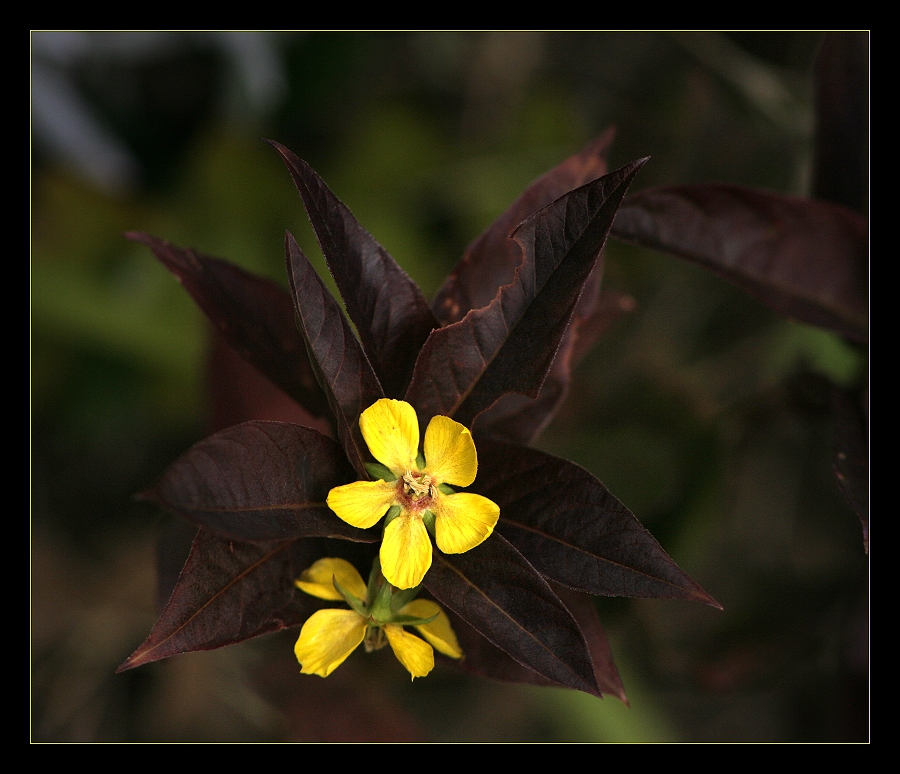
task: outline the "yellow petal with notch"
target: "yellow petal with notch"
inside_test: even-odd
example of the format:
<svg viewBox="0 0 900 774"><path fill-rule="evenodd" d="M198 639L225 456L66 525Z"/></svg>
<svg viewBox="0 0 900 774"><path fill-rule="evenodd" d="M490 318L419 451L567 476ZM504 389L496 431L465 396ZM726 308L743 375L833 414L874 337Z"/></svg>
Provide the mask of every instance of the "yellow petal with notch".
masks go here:
<svg viewBox="0 0 900 774"><path fill-rule="evenodd" d="M343 520L353 526L364 529L374 526L394 503L396 496L396 483L380 481L359 481L334 488L328 493L327 506Z"/></svg>
<svg viewBox="0 0 900 774"><path fill-rule="evenodd" d="M295 646L295 654L301 666L301 673L326 677L343 662L364 639L367 627L364 619L352 610L326 609L315 612L305 623Z"/></svg>
<svg viewBox="0 0 900 774"><path fill-rule="evenodd" d="M441 653L450 657L458 659L462 657L463 653L447 616L437 603L426 599L416 599L406 605L400 610L400 614L413 616L419 618L428 618L437 614L437 618L427 624L414 626L430 644Z"/></svg>
<svg viewBox="0 0 900 774"><path fill-rule="evenodd" d="M422 639L404 630L400 625L388 624L383 627L389 643L395 655L401 663L411 673L411 679L425 676L434 668L434 656L432 647Z"/></svg>
<svg viewBox="0 0 900 774"><path fill-rule="evenodd" d="M415 460L418 452L419 436L418 418L415 411L411 405L403 401L388 399L380 399L360 414L360 428L364 439L374 458L386 466L398 477L402 476L406 471L415 469Z"/></svg>
<svg viewBox="0 0 900 774"><path fill-rule="evenodd" d="M420 516L416 514L402 513L389 523L385 530L380 551L380 562L383 575L393 586L402 589L412 588L420 584L431 565L432 559L432 549L431 540Z"/></svg>
<svg viewBox="0 0 900 774"><path fill-rule="evenodd" d="M367 587L360 574L350 562L339 558L324 558L319 560L301 574L300 578L295 581L295 585L306 593L319 598L329 600L344 600L333 583L334 578L347 591L362 601L366 601Z"/></svg>
<svg viewBox="0 0 900 774"><path fill-rule="evenodd" d="M424 451L427 472L439 482L462 487L469 486L475 479L477 471L477 455L474 442L470 432L465 426L445 416L436 416L431 419L425 434Z"/></svg>
<svg viewBox="0 0 900 774"><path fill-rule="evenodd" d="M499 506L487 498L473 493L459 493L451 495L440 495L432 505L436 515L435 524L435 535L438 548L443 552L453 554L466 552L482 543L493 531L499 516Z"/></svg>

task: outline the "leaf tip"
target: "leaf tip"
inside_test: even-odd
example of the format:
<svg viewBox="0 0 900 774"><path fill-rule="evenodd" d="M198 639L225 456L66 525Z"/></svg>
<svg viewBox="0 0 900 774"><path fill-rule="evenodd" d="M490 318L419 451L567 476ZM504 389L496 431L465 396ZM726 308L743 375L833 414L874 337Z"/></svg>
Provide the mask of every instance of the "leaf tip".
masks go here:
<svg viewBox="0 0 900 774"><path fill-rule="evenodd" d="M144 643L133 653L115 670L114 674L120 674L147 663L154 660L146 657L147 649Z"/></svg>
<svg viewBox="0 0 900 774"><path fill-rule="evenodd" d="M120 674L133 668L136 665L131 664L131 659L129 658L124 662L115 670L114 674Z"/></svg>
<svg viewBox="0 0 900 774"><path fill-rule="evenodd" d="M280 156L297 183L297 175L300 170L305 171L309 168L307 164L285 146L275 140L265 139L264 141L270 145Z"/></svg>
<svg viewBox="0 0 900 774"><path fill-rule="evenodd" d="M633 176L645 166L651 159L650 155L636 160L627 165L623 170L628 176Z"/></svg>
<svg viewBox="0 0 900 774"><path fill-rule="evenodd" d="M131 231L122 232L122 236L130 241L145 245L153 250L157 246L160 244L160 240L145 232L133 230Z"/></svg>
<svg viewBox="0 0 900 774"><path fill-rule="evenodd" d="M683 587L684 594L679 598L689 601L693 601L702 603L721 611L725 608L710 594L691 578L685 576L687 582Z"/></svg>
<svg viewBox="0 0 900 774"><path fill-rule="evenodd" d="M280 153L281 153L287 149L284 146L278 142L272 139L266 138L262 138L262 141L268 144Z"/></svg>

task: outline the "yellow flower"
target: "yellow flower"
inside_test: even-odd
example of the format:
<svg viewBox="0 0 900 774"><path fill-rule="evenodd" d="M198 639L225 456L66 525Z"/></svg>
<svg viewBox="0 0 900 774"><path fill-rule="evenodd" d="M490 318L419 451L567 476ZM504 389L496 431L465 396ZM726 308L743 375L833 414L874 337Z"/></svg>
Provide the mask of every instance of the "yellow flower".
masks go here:
<svg viewBox="0 0 900 774"><path fill-rule="evenodd" d="M306 570L296 582L297 587L309 594L323 599L348 601L352 610L328 609L317 611L305 623L294 648L302 673L328 676L365 640L367 650L374 650L389 644L398 659L414 678L426 676L434 666L433 647L452 658L462 658L462 652L447 616L435 602L418 598L402 604L396 613L392 612L393 591L385 584L368 589L356 569L347 560L325 557ZM403 625L413 625L428 642L404 630Z"/></svg>
<svg viewBox="0 0 900 774"><path fill-rule="evenodd" d="M419 426L415 410L406 402L381 398L360 415L360 429L373 457L388 469L382 479L374 481L360 481L331 489L327 499L328 506L345 522L363 529L374 526L385 514L389 514L380 551L382 572L389 582L400 589L412 588L420 584L431 565L432 547L428 532L432 525L437 547L446 554L463 553L477 546L491 534L499 517L499 507L489 499L472 493L455 493L448 486L467 487L475 480L477 469L477 454L470 430L446 416L434 416L425 432L424 459L418 454Z"/></svg>

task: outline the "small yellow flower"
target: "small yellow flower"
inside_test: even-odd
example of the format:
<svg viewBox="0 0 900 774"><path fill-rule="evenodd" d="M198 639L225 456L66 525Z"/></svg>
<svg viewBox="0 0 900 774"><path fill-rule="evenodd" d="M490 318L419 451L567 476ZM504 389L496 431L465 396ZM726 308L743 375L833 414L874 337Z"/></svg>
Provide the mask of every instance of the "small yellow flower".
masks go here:
<svg viewBox="0 0 900 774"><path fill-rule="evenodd" d="M325 558L318 561L301 575L295 584L304 592L323 599L348 601L353 610L326 609L315 612L305 623L295 646L295 653L303 673L327 677L365 640L367 650L377 649L388 643L398 659L414 678L426 676L434 666L433 647L451 658L462 658L462 652L447 616L434 601L415 599L402 605L396 613L391 612L391 589L387 585L369 590L356 569L346 560L335 558ZM404 630L403 625L413 625L428 642Z"/></svg>
<svg viewBox="0 0 900 774"><path fill-rule="evenodd" d="M463 553L482 543L492 532L499 516L499 508L494 502L477 494L452 492L448 486L467 487L474 481L477 471L477 454L470 430L446 416L435 416L428 425L424 441L424 462L419 452L419 427L415 409L406 402L381 398L360 415L360 429L372 455L390 471L394 480L360 481L331 489L327 499L328 506L345 522L363 529L372 527L391 510L380 551L381 570L390 583L400 589L412 588L420 584L431 565L432 547L426 524L432 525L437 547L446 554Z"/></svg>

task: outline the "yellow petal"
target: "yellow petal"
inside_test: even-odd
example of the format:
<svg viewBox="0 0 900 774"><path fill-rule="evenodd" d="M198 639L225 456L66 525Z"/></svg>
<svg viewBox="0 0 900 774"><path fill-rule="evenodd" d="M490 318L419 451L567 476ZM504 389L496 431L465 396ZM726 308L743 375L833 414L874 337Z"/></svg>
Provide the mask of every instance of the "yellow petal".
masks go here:
<svg viewBox="0 0 900 774"><path fill-rule="evenodd" d="M424 449L427 472L439 482L462 487L469 486L475 479L477 471L477 456L475 446L470 431L463 425L445 416L434 416L425 432Z"/></svg>
<svg viewBox="0 0 900 774"><path fill-rule="evenodd" d="M412 588L420 584L431 565L432 557L431 541L420 515L404 513L389 523L385 530L380 552L381 569L384 576L393 586L402 589Z"/></svg>
<svg viewBox="0 0 900 774"><path fill-rule="evenodd" d="M315 612L305 623L295 646L295 654L301 666L301 674L315 674L326 677L343 662L364 639L367 627L364 619L352 610L326 609Z"/></svg>
<svg viewBox="0 0 900 774"><path fill-rule="evenodd" d="M396 496L396 484L383 481L359 481L333 488L327 498L327 504L341 519L355 527L366 529L376 524L393 504Z"/></svg>
<svg viewBox="0 0 900 774"><path fill-rule="evenodd" d="M381 399L360 414L360 428L364 439L374 458L386 466L399 478L408 470L414 470L419 441L419 428L417 415L411 405L403 401L388 399Z"/></svg>
<svg viewBox="0 0 900 774"><path fill-rule="evenodd" d="M479 495L470 493L458 493L451 495L440 494L432 505L436 515L435 526L435 535L438 548L443 552L452 554L466 552L483 542L492 532L499 516L499 507L492 501Z"/></svg>
<svg viewBox="0 0 900 774"><path fill-rule="evenodd" d="M424 599L416 599L406 605L400 610L401 614L413 616L419 618L429 618L437 613L437 617L432 622L415 627L436 650L455 659L461 658L463 654L448 617L438 604L430 600Z"/></svg>
<svg viewBox="0 0 900 774"><path fill-rule="evenodd" d="M434 657L432 647L420 638L404 630L400 625L388 624L383 627L389 643L395 655L404 667L410 672L412 679L425 676L434 668Z"/></svg>
<svg viewBox="0 0 900 774"><path fill-rule="evenodd" d="M295 585L306 593L322 599L331 600L343 600L333 582L334 578L347 591L365 602L367 594L367 587L361 576L354 566L344 559L336 558L324 558L319 560L301 574L300 578L295 581Z"/></svg>

